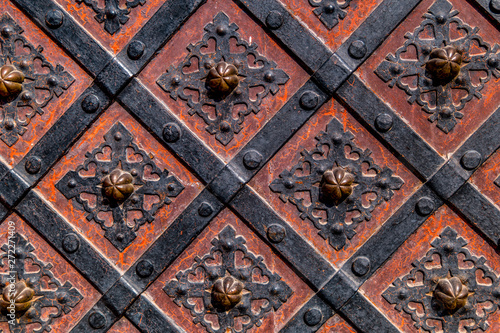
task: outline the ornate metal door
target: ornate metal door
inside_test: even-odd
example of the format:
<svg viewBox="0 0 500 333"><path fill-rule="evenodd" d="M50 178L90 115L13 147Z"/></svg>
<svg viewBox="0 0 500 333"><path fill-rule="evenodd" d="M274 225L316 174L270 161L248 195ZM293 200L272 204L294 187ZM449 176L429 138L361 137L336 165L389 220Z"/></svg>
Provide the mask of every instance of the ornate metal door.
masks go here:
<svg viewBox="0 0 500 333"><path fill-rule="evenodd" d="M261 332L444 332L500 332L500 133L500 0L0 0L0 243L0 332L207 332L212 333Z"/></svg>

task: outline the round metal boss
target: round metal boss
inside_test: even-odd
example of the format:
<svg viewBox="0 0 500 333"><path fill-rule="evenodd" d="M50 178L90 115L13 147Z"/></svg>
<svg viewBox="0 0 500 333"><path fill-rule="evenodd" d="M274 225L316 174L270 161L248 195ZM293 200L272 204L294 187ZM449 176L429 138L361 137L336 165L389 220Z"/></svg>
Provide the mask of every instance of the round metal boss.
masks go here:
<svg viewBox="0 0 500 333"><path fill-rule="evenodd" d="M152 263L148 260L142 260L137 264L136 269L136 271L139 276L143 278L150 276L153 272L154 268Z"/></svg>
<svg viewBox="0 0 500 333"><path fill-rule="evenodd" d="M145 44L143 42L139 41L135 40L137 41L133 41L128 45L127 52L128 57L133 60L138 60L144 53L145 48Z"/></svg>
<svg viewBox="0 0 500 333"><path fill-rule="evenodd" d="M313 109L318 105L319 101L319 95L312 91L307 91L302 94L302 95L299 102L302 108L306 110L311 110Z"/></svg>
<svg viewBox="0 0 500 333"><path fill-rule="evenodd" d="M277 29L281 27L283 23L283 18L281 13L277 11L273 10L272 12L271 10L266 18L266 23L269 28L273 29Z"/></svg>
<svg viewBox="0 0 500 333"><path fill-rule="evenodd" d="M286 235L286 231L284 227L278 224L271 224L267 230L267 236L270 241L274 243L280 243L284 239Z"/></svg>
<svg viewBox="0 0 500 333"><path fill-rule="evenodd" d="M393 124L393 119L391 115L385 113L379 114L375 120L375 125L378 131L382 132L386 132L391 129L391 128Z"/></svg>
<svg viewBox="0 0 500 333"><path fill-rule="evenodd" d="M92 328L97 329L104 327L106 323L106 319L102 313L100 312L95 312L91 314L88 319L89 324Z"/></svg>
<svg viewBox="0 0 500 333"><path fill-rule="evenodd" d="M68 233L64 238L62 244L63 249L67 252L69 253L73 253L77 251L80 245L80 241L77 235L73 233Z"/></svg>
<svg viewBox="0 0 500 333"><path fill-rule="evenodd" d="M36 156L29 157L25 164L25 168L27 172L31 174L35 174L39 172L41 168L41 163L42 163L40 158Z"/></svg>
<svg viewBox="0 0 500 333"><path fill-rule="evenodd" d="M351 43L351 44L348 49L348 52L351 57L355 59L359 59L363 58L366 54L367 50L367 48L364 42L360 40L356 40Z"/></svg>
<svg viewBox="0 0 500 333"><path fill-rule="evenodd" d="M211 215L213 213L213 209L211 205L206 202L203 202L200 206L198 210L199 215L203 217L207 217Z"/></svg>
<svg viewBox="0 0 500 333"><path fill-rule="evenodd" d="M177 124L173 123L167 123L164 128L163 131L163 137L165 141L171 143L175 142L180 138L181 134L181 130L179 126Z"/></svg>
<svg viewBox="0 0 500 333"><path fill-rule="evenodd" d="M352 270L355 275L359 276L363 276L367 274L370 268L370 261L367 257L361 256L355 259L352 264Z"/></svg>
<svg viewBox="0 0 500 333"><path fill-rule="evenodd" d="M96 95L92 94L88 94L83 100L81 104L81 106L84 112L89 113L93 113L98 110L98 109L100 105L100 101L99 99Z"/></svg>
<svg viewBox="0 0 500 333"><path fill-rule="evenodd" d="M434 205L433 200L427 197L423 197L417 202L416 207L416 209L417 213L423 216L429 215L434 209Z"/></svg>
<svg viewBox="0 0 500 333"><path fill-rule="evenodd" d="M55 9L47 12L45 18L46 25L51 28L57 28L61 26L63 22L64 16L62 12L59 10Z"/></svg>
<svg viewBox="0 0 500 333"><path fill-rule="evenodd" d="M304 322L309 326L315 326L319 324L323 318L323 314L320 310L316 308L311 308L313 309L310 309L304 313Z"/></svg>
<svg viewBox="0 0 500 333"><path fill-rule="evenodd" d="M474 150L469 150L463 155L461 159L461 163L464 169L468 170L472 170L476 168L480 165L482 158L480 153Z"/></svg>
<svg viewBox="0 0 500 333"><path fill-rule="evenodd" d="M243 158L243 162L246 168L252 170L258 168L261 163L263 158L261 154L258 151L254 150L248 150L250 151L246 152Z"/></svg>

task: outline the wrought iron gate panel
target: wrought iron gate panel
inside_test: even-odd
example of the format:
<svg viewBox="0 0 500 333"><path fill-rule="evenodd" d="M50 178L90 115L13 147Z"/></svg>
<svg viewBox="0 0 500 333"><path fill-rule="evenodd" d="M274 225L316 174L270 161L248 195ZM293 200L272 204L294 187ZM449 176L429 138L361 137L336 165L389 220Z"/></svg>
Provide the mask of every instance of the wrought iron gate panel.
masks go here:
<svg viewBox="0 0 500 333"><path fill-rule="evenodd" d="M500 2L496 0L163 0L0 0L3 12L0 17L0 232L2 236L0 283L0 332L419 332L496 332L500 330L500 208L499 101L500 69ZM8 268L8 234L16 241L16 264ZM12 298L16 308L15 323L8 323L8 307ZM9 283L6 276L16 268L16 282ZM7 295L11 284L20 292Z"/></svg>

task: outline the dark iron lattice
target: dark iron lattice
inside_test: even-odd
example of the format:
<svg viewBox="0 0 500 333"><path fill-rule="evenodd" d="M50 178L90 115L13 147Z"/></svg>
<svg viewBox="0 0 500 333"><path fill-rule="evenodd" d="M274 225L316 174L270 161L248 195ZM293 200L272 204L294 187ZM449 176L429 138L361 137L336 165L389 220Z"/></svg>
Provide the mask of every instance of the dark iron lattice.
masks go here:
<svg viewBox="0 0 500 333"><path fill-rule="evenodd" d="M201 117L207 125L206 130L211 134L215 135L218 141L226 145L242 130L245 117L252 113L256 114L261 111L259 106L264 98L270 93L274 95L279 91L279 86L285 84L290 77L282 70L277 68L276 63L258 55L256 43L250 44L240 38L237 25L229 22L227 15L221 12L214 17L214 21L205 26L205 34L202 41L188 45L189 55L176 67L172 66L158 79L157 83L163 90L167 91L175 101L178 97L185 100L190 108L189 114ZM221 94L209 88L206 79L211 69L222 61L237 67L239 85L228 94ZM231 39L236 40L236 46L245 48L240 54L231 52ZM212 54L203 52L201 50L209 47L210 40L215 41L215 50ZM251 95L251 88L262 87L263 91L259 92L254 100ZM195 58L198 67L194 72L184 73L185 68L194 65ZM186 94L187 90L198 92L199 96L196 100L192 94ZM237 117L233 117L233 109L239 105ZM206 108L215 110L214 116ZM250 66L249 64L250 57L255 58Z"/></svg>
<svg viewBox="0 0 500 333"><path fill-rule="evenodd" d="M14 244L4 244L1 249L4 253L0 257L1 267L9 267L9 272L0 274L0 289L3 291L10 282L8 282L11 277L15 277L16 281L28 281L28 285L34 290L34 295L37 299L34 301L29 309L23 312L18 311L16 314L15 324L9 323L9 328L11 333L27 333L27 325L36 324L41 325L33 332L39 332L50 331L53 320L62 316L70 312L84 297L74 288L70 282L61 283L51 272L52 264L47 264L37 258L32 252L36 248L22 235L17 232L14 236ZM45 314L42 316L43 308L50 308L56 308L58 312L52 313L47 318ZM12 319L7 316L6 312L0 311L0 322L8 322ZM8 256L9 251L15 251L15 260L11 260Z"/></svg>
<svg viewBox="0 0 500 333"><path fill-rule="evenodd" d="M147 222L150 223L154 221L154 216L158 210L166 204L171 204L171 197L176 197L185 188L174 176L170 176L167 170L160 170L149 155L134 143L132 134L118 121L104 136L105 142L91 152L87 153L85 162L74 171L69 172L55 185L68 200L72 199L73 205L78 208L87 212L87 220L97 222L105 232L105 236L118 250L122 251L135 240L137 230ZM134 191L131 195L120 201L115 201L105 195L103 187L103 179L116 169L128 172L133 178ZM105 225L105 220L98 216L100 212L112 212L114 223L110 226ZM134 218L133 225L129 226L127 222L127 215L132 211L139 211L142 216L138 218ZM145 204L146 196L157 196L160 200L147 209ZM87 200L81 199L84 192L95 196L95 204L91 205ZM129 160L128 149L132 149L134 155L140 155L141 159ZM88 171L95 166L95 174L91 176L82 176L80 172ZM106 148L111 150L109 160L101 160L97 155L106 156ZM150 178L145 178L147 172ZM158 177L157 181L151 178Z"/></svg>
<svg viewBox="0 0 500 333"><path fill-rule="evenodd" d="M384 201L389 201L393 195L393 191L401 188L403 182L399 177L393 176L393 171L387 167L382 168L375 164L368 149L363 151L353 143L354 137L351 132L344 132L343 125L335 118L328 124L326 132L322 132L315 138L318 142L315 149L301 152L301 157L298 163L289 170L282 172L279 177L271 183L270 188L275 192L280 193L280 199L284 202L289 202L295 205L299 211L302 219L308 218L319 231L319 235L328 240L331 246L340 251L346 244L347 239L352 239L356 233L355 229L362 221L371 219L371 212ZM320 183L324 173L335 167L344 168L354 176L354 187L351 194L344 200L337 204L324 202L321 198ZM368 193L376 193L376 199L370 201L368 206L363 205L362 196ZM303 198L295 196L299 192L309 192L311 204L307 205ZM352 218L352 223L348 223L345 215L349 212L358 212L359 216ZM368 171L375 171L375 176L365 174L362 169L363 164L368 165ZM345 149L347 145L351 151L351 156L346 156ZM326 212L325 216L321 217L320 211ZM353 159L356 154L359 158ZM327 152L325 146L329 147Z"/></svg>
<svg viewBox="0 0 500 333"><path fill-rule="evenodd" d="M457 17L458 11L453 9L452 4L446 0L437 0L423 17L424 19L414 32L405 34L406 41L402 47L397 50L395 55L389 54L375 71L378 76L391 87L395 85L406 92L410 96L408 100L410 104L418 103L426 113L430 114L429 121L436 122L439 129L446 133L450 132L464 115L461 111L473 97L482 98L481 91L492 76L500 78L500 49L498 45L491 46L482 40L477 27L472 28ZM432 78L425 66L433 50L447 46L452 46L462 53L463 62L460 70L460 74L448 83L442 84ZM465 36L452 40L450 31L455 23L458 29L465 32ZM480 79L478 84L474 85L472 79L472 72L486 72L486 77ZM409 52L413 46L416 50L416 59L403 58L402 54ZM453 94L458 94L459 90L467 92L460 100L459 104L455 106ZM484 53L472 54L473 42L478 44ZM408 84L403 81L408 78L413 78L413 84Z"/></svg>

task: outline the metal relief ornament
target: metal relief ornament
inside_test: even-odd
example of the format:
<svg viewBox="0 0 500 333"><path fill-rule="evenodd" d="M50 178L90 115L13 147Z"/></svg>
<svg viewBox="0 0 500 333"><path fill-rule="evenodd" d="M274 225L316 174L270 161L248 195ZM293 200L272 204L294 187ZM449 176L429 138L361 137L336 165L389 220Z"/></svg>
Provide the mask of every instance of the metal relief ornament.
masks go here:
<svg viewBox="0 0 500 333"><path fill-rule="evenodd" d="M0 274L0 286L2 294L0 296L0 322L9 322L9 329L11 333L27 333L27 325L38 324L36 332L50 331L53 320L69 313L84 297L69 282L62 283L51 273L52 264L41 261L32 253L35 247L23 236L17 233L14 236L15 244L15 260L10 260L13 248L6 244L0 249L4 252L0 257L1 265L9 267L9 272ZM44 314L44 308L57 309L48 316ZM14 312L9 310L13 300ZM8 315L13 314L14 318ZM14 292L11 291L12 285Z"/></svg>
<svg viewBox="0 0 500 333"><path fill-rule="evenodd" d="M104 22L104 28L108 33L112 35L119 31L124 24L129 20L129 15L132 9L140 5L144 5L147 0L127 0L124 2L124 6L120 6L120 0L104 0L104 8L100 4L98 0L76 0L76 3L81 4L82 2L89 7L96 13L95 18L97 22L102 23Z"/></svg>
<svg viewBox="0 0 500 333"><path fill-rule="evenodd" d="M268 270L262 257L254 255L247 250L244 237L236 236L235 231L231 226L226 226L212 242L212 247L209 254L194 258L195 263L188 270L177 272L175 280L171 280L163 289L171 297L178 306L183 306L190 310L194 323L203 325L208 333L246 332L255 326L260 326L263 318L269 312L278 310L281 306L293 293L291 288L283 281L279 275ZM202 309L197 309L193 299L201 299ZM263 300L267 301L264 306L260 305L255 309L254 303ZM206 319L212 315L217 318L217 323ZM236 321L240 321L241 328L236 331ZM255 274L260 274L261 278L257 282ZM193 276L202 277L193 282Z"/></svg>
<svg viewBox="0 0 500 333"><path fill-rule="evenodd" d="M341 1L335 0L309 0L309 4L313 7L316 7L313 11L314 13L326 27L330 30L334 28L338 24L340 19L344 19L348 13L344 10L349 7L349 5L352 0L345 0Z"/></svg>
<svg viewBox="0 0 500 333"><path fill-rule="evenodd" d="M410 104L417 102L426 113L430 114L429 120L437 123L437 127L445 133L449 133L464 115L461 111L473 97L482 98L481 91L492 76L500 78L500 58L498 45L491 46L483 40L479 33L479 28L470 26L464 23L457 17L459 11L453 10L452 4L446 0L437 0L423 16L424 20L413 32L405 35L406 41L402 47L397 50L395 55L388 54L385 61L380 64L375 72L384 82L388 82L391 88L395 85L406 92L410 96L408 100ZM485 73L478 83L473 83L474 74ZM460 37L452 39L454 31L460 32ZM412 49L416 50L416 55L411 58L410 54ZM479 47L481 52L473 50ZM409 80L414 80L410 85ZM462 97L457 101L458 96Z"/></svg>
<svg viewBox="0 0 500 333"><path fill-rule="evenodd" d="M270 185L271 190L280 194L280 198L284 203L289 202L295 205L299 211L302 219L308 218L319 231L319 235L325 239L329 240L330 245L340 251L346 244L347 239L352 239L356 233L355 229L362 221L371 219L371 212L384 201L388 201L392 198L394 190L400 189L404 182L398 177L393 175L393 171L386 167L382 169L373 162L368 149L363 151L356 146L353 141L354 137L350 132L344 132L342 124L335 118L328 124L326 132L322 132L315 138L318 142L315 149L310 151L304 150L298 163L289 170L285 170ZM363 202L363 196L370 193L376 195L376 199L368 200L368 204ZM367 170L371 170L375 175L366 174L363 170L363 165L368 165ZM346 155L346 147L350 149L350 155ZM352 217L351 222L346 218L349 213ZM359 158L355 159L356 154Z"/></svg>
<svg viewBox="0 0 500 333"><path fill-rule="evenodd" d="M409 274L400 279L396 279L390 287L383 293L383 297L391 304L395 304L395 308L398 312L402 310L410 315L415 323L414 327L430 332L456 333L460 331L461 321L466 321L466 332L472 332L480 329L484 331L488 328L488 317L497 310L500 305L500 281L496 274L486 265L486 259L482 257L474 257L466 247L467 243L463 238L457 238L457 232L448 226L431 244L433 248L420 260L415 261L412 265L414 267ZM431 320L441 322L443 332L431 324ZM417 308L409 303L419 303L423 308L423 313L417 313ZM436 254L439 258L440 265L435 264ZM477 281L480 276L482 281Z"/></svg>
<svg viewBox="0 0 500 333"><path fill-rule="evenodd" d="M167 170L160 170L149 155L134 143L132 135L119 121L104 136L105 142L91 152L87 153L85 162L74 171L69 172L55 185L68 200L72 199L73 205L78 208L87 212L87 219L96 221L105 232L105 236L119 251L123 251L135 239L138 229L147 222L153 222L156 212L166 204L170 204L173 197L177 197L184 187L174 176L170 176ZM113 223L109 226L104 219L98 215L103 212L112 212ZM95 196L95 203L84 198L85 194ZM127 215L140 212L140 217L131 218ZM150 204L151 196L160 199L156 203ZM106 156L106 150L110 150L108 159L101 156ZM86 175L90 170L94 170L91 176Z"/></svg>
<svg viewBox="0 0 500 333"><path fill-rule="evenodd" d="M43 49L40 45L36 48L31 45L22 34L23 30L9 14L3 14L0 18L0 101L1 113L0 138L9 146L14 145L25 132L32 118L39 114L43 114L43 109L54 96L59 97L74 82L74 78L64 70L63 66L59 65L55 67L47 61L43 54Z"/></svg>
<svg viewBox="0 0 500 333"><path fill-rule="evenodd" d="M277 64L259 55L255 43L250 44L240 38L237 25L229 22L229 18L221 12L214 17L214 22L206 25L203 40L187 47L189 53L184 60L176 67L172 66L157 80L157 84L175 100L179 98L187 102L190 109L189 114L201 117L207 125L206 129L210 134L215 135L217 140L226 146L242 128L245 117L252 113L260 113L260 105L263 99L270 93L274 95L279 91L279 86L285 84L290 77L282 70L277 68ZM252 89L258 87L262 89L253 97ZM209 45L212 41L215 45L214 51L209 51ZM232 50L236 46L243 51ZM185 72L187 67L191 67L190 72Z"/></svg>

